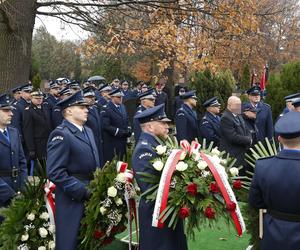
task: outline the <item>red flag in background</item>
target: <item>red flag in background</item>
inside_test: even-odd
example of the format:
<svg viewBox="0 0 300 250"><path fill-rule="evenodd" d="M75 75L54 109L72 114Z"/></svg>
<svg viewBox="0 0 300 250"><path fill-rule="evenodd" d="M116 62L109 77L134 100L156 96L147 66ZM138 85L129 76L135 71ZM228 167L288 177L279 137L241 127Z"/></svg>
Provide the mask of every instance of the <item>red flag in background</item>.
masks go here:
<svg viewBox="0 0 300 250"><path fill-rule="evenodd" d="M260 83L260 87L262 91L264 91L266 86L266 82L268 81L268 66L267 63L264 67L262 77Z"/></svg>

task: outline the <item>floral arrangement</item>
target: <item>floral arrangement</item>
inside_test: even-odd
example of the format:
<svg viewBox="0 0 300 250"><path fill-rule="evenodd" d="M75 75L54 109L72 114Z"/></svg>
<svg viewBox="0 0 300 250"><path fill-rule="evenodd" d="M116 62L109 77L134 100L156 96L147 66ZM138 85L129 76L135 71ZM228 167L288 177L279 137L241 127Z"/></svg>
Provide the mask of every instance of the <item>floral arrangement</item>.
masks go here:
<svg viewBox="0 0 300 250"><path fill-rule="evenodd" d="M10 206L1 211L1 215L5 217L5 219L0 228L0 249L10 249L26 250L30 249L47 250L55 249L55 227L52 220L50 223L50 216L46 207L45 200L45 193L44 189L48 182L43 178L34 177L31 181L27 183L23 192L18 196L14 198Z"/></svg>
<svg viewBox="0 0 300 250"><path fill-rule="evenodd" d="M191 145L186 141L181 141L179 147L175 138L169 137L165 142L155 148L158 156L153 159L151 163L157 174L152 174L144 172L136 173L141 176L143 182L151 183L153 186L141 195L149 202L155 202L152 225L160 228L166 226L174 229L179 219L186 219L187 233L192 237L194 229L198 230L205 224L212 226L219 218L224 218L228 221L233 221L240 236L245 230L245 225L232 189L240 189L242 184L240 180L231 180L228 176L233 178L237 177L240 169L233 167L235 160L231 158L223 152L220 152L217 148L213 148L211 143L206 149L205 140L202 146L197 142L193 141Z"/></svg>
<svg viewBox="0 0 300 250"><path fill-rule="evenodd" d="M80 243L80 249L97 249L109 244L113 241L116 234L123 232L127 228L126 225L129 224L129 234L131 235L132 220L136 217L136 211L135 202L136 192L133 183L133 172L127 168L127 163L121 162L117 162L114 160L105 165L102 169L97 169L94 174L94 178L90 183L88 187L92 193L90 200L85 203L85 217L81 220Z"/></svg>

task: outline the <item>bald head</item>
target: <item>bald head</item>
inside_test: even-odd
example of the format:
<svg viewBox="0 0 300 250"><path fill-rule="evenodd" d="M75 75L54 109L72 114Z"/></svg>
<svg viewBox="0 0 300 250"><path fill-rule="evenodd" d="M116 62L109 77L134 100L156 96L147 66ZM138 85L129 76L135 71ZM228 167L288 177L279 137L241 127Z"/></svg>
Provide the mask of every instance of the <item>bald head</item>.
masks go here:
<svg viewBox="0 0 300 250"><path fill-rule="evenodd" d="M227 109L233 113L236 114L240 114L241 112L241 99L239 97L235 96L231 96L228 98L227 105Z"/></svg>

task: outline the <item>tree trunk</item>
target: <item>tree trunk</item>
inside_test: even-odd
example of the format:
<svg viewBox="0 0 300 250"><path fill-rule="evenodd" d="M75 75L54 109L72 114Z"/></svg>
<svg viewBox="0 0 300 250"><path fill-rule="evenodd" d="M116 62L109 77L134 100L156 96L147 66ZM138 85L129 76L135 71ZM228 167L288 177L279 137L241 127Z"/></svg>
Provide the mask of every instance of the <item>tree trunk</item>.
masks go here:
<svg viewBox="0 0 300 250"><path fill-rule="evenodd" d="M23 83L28 82L29 78L31 61L31 54L32 36L36 13L36 0L0 0L0 93L8 91L13 87Z"/></svg>

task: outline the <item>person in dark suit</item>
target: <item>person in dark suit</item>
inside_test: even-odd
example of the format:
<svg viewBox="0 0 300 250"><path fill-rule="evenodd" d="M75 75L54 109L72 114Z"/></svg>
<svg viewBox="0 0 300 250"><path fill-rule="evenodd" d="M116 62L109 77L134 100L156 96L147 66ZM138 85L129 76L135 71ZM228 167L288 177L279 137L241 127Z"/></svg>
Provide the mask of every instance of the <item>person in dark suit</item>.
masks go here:
<svg viewBox="0 0 300 250"><path fill-rule="evenodd" d="M244 153L248 150L252 143L252 140L250 132L247 128L245 124L244 120L241 115L241 99L235 96L231 96L228 100L227 107L223 114L221 118L220 129L221 138L220 139L220 150L224 150L228 153L233 157L237 159L235 166L239 166L244 164Z"/></svg>
<svg viewBox="0 0 300 250"><path fill-rule="evenodd" d="M279 119L275 125L275 132L278 136L279 142L283 145L283 149L275 156L264 158L256 161L255 172L252 181L249 193L249 205L255 208L262 209L266 209L263 220L263 237L260 243L260 250L291 250L300 249L300 239L299 235L300 227L300 205L299 200L300 184L299 180L300 176L300 170L299 166L300 160L300 113L296 112L289 112Z"/></svg>
<svg viewBox="0 0 300 250"><path fill-rule="evenodd" d="M52 124L54 128L55 128L62 123L63 119L62 111L60 107L61 106L55 105L53 109L52 110L51 118L52 120ZM72 95L72 93L68 86L64 88L59 91L60 101L65 99Z"/></svg>
<svg viewBox="0 0 300 250"><path fill-rule="evenodd" d="M50 90L48 95L46 99L45 97L45 103L47 103L49 105L51 112L55 106L59 101L59 95L60 87L57 81L51 81L49 84L49 86Z"/></svg>
<svg viewBox="0 0 300 250"><path fill-rule="evenodd" d="M176 113L179 108L181 108L181 107L183 103L183 99L181 99L181 95L185 94L186 91L184 87L181 87L178 92L178 94L179 95L175 96L173 106L173 115L174 117Z"/></svg>
<svg viewBox="0 0 300 250"><path fill-rule="evenodd" d="M169 110L167 110L168 104L168 97L167 93L163 91L163 84L159 83L156 83L155 87L156 95L155 106L162 104L165 104L166 112Z"/></svg>
<svg viewBox="0 0 300 250"><path fill-rule="evenodd" d="M273 124L272 113L270 105L269 105L265 103L261 102L261 90L259 86L254 86L247 91L249 102L246 102L242 104L245 105L249 105L249 104L256 109L257 114L256 115L256 125L259 131L258 137L258 141L265 141L265 138L272 139L274 133Z"/></svg>
<svg viewBox="0 0 300 250"><path fill-rule="evenodd" d="M195 110L197 104L197 100L196 91L189 91L182 95L181 96L181 100L182 98L184 103L183 103L181 107L176 113L175 117L176 133L176 137L179 143L182 140L186 140L190 142L196 139L199 139L200 134L199 131L199 126L198 121L197 114Z"/></svg>
<svg viewBox="0 0 300 250"><path fill-rule="evenodd" d="M111 101L106 105L101 113L103 118L103 142L105 146L103 156L104 154L104 163L107 161L111 161L115 155L122 160L126 153L127 138L131 136L131 129L129 126L129 122L127 113L125 108L122 102L123 93L122 93L121 89L115 89L110 92Z"/></svg>
<svg viewBox="0 0 300 250"><path fill-rule="evenodd" d="M123 101L123 103L128 100L134 98L134 94L133 93L129 87L129 83L125 80L121 82L122 93L124 94Z"/></svg>
<svg viewBox="0 0 300 250"><path fill-rule="evenodd" d="M160 144L156 139L157 137L166 138L168 134L169 125L168 124L170 121L167 117L164 110L164 104L148 109L136 115L135 118L138 119L142 127L142 132L137 145L134 150L132 157L132 165L138 185L143 193L153 186L152 184L141 181L141 176L136 173L140 172L145 172L156 175L160 174L151 166L151 160L158 156L154 148ZM183 227L183 222L180 218L175 229L168 228L167 226L161 229L152 227L152 219L154 207L154 202L147 202L142 195L140 200L138 209L139 213L139 250L150 250L154 249L159 250L187 250L187 243Z"/></svg>
<svg viewBox="0 0 300 250"><path fill-rule="evenodd" d="M47 144L48 138L53 128L52 125L50 109L48 105L43 103L44 94L39 90L31 92L31 96L32 96L30 105L24 109L23 116L23 128L24 138L27 148L29 151L29 155L31 160L37 160L35 159L41 160L46 159L46 155Z"/></svg>
<svg viewBox="0 0 300 250"><path fill-rule="evenodd" d="M98 107L95 105L96 99L93 87L88 87L83 89L83 93L84 99L87 104L89 104L88 108L89 112L88 117L86 124L93 132L95 140L96 145L98 149L99 160L100 162L100 167L102 167L104 163L103 160L103 150L102 125L102 119Z"/></svg>
<svg viewBox="0 0 300 250"><path fill-rule="evenodd" d="M17 129L10 126L13 114L12 110L13 108L9 100L9 96L3 93L0 97L0 208L8 206L12 198L21 190L24 185L27 178L27 172L26 159L24 155L19 133ZM0 225L4 218L0 216Z"/></svg>
<svg viewBox="0 0 300 250"><path fill-rule="evenodd" d="M139 96L138 96L141 103L138 107L135 114L136 115L140 113L149 108L150 108L154 107L155 101L155 92L153 88L145 92L139 94ZM133 119L133 127L135 142L137 144L139 137L141 133L141 128L138 119Z"/></svg>
<svg viewBox="0 0 300 250"><path fill-rule="evenodd" d="M55 196L56 218L55 216L56 232L56 250L72 250L77 249L77 240L80 227L80 223L84 210L84 202L91 196L86 186L92 178L93 173L100 164L97 146L96 146L93 133L91 129L84 125L88 117L88 111L87 104L84 100L81 91L78 92L64 100L60 101L57 105L63 110L64 120L51 134L48 141L47 150L48 155L47 160L47 177L56 185Z"/></svg>
<svg viewBox="0 0 300 250"><path fill-rule="evenodd" d="M219 116L220 110L220 106L221 106L216 97L213 97L203 103L203 107L207 109L200 123L200 128L201 136L206 139L206 145L208 145L212 142L213 142L215 146L219 147L220 141L220 120L221 120Z"/></svg>

